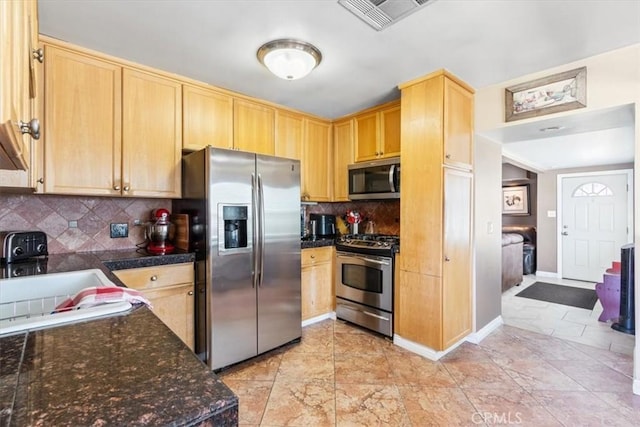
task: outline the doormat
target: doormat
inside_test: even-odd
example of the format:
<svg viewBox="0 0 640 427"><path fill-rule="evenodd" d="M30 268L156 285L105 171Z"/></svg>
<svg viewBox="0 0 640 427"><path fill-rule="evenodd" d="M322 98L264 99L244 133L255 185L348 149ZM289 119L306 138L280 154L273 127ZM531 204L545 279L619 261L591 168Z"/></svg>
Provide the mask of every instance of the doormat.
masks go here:
<svg viewBox="0 0 640 427"><path fill-rule="evenodd" d="M543 282L536 282L514 296L538 300L592 310L597 300L597 296L595 290L560 285Z"/></svg>

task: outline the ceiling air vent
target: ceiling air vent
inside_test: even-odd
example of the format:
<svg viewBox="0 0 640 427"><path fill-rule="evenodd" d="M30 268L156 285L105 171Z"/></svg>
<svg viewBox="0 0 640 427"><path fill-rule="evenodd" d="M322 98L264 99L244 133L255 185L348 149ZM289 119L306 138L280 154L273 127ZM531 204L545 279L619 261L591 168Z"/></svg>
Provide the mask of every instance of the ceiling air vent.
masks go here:
<svg viewBox="0 0 640 427"><path fill-rule="evenodd" d="M437 0L338 0L338 3L378 31L382 30L401 19L418 10L428 3L432 3Z"/></svg>

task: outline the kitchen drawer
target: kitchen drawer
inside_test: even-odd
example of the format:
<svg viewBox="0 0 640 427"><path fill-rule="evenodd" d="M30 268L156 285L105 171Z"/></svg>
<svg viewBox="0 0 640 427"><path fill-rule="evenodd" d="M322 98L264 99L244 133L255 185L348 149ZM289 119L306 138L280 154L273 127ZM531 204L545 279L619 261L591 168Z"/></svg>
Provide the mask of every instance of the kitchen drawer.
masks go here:
<svg viewBox="0 0 640 427"><path fill-rule="evenodd" d="M333 247L329 246L327 247L315 248L303 249L301 252L301 262L302 266L314 265L315 264L327 262L331 262L334 254Z"/></svg>
<svg viewBox="0 0 640 427"><path fill-rule="evenodd" d="M193 283L194 279L194 270L193 263L178 264L137 268L113 271L114 274L128 287L141 290L159 288L184 283Z"/></svg>

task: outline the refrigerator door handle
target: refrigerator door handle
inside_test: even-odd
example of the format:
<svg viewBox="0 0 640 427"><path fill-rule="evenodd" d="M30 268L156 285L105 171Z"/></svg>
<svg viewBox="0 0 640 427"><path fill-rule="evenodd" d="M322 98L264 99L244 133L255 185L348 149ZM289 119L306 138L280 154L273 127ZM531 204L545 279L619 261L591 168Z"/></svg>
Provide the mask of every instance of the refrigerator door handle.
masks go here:
<svg viewBox="0 0 640 427"><path fill-rule="evenodd" d="M262 178L259 173L257 181L258 185L259 205L259 275L258 286L262 286L264 270L264 266L265 228L264 224L265 220L264 197L264 191L263 187Z"/></svg>
<svg viewBox="0 0 640 427"><path fill-rule="evenodd" d="M256 177L253 172L251 175L252 201L252 217L253 215L252 224L252 241L253 245L252 262L252 285L254 289L258 284L258 271L259 267L258 246L259 237L258 224L258 201Z"/></svg>

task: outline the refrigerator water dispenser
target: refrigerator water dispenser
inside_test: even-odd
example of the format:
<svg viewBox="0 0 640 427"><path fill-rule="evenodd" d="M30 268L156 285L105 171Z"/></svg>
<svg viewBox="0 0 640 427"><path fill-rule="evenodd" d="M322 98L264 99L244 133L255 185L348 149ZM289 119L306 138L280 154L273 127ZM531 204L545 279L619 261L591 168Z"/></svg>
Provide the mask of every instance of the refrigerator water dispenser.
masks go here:
<svg viewBox="0 0 640 427"><path fill-rule="evenodd" d="M250 249L248 235L248 214L249 206L245 205L220 205L221 214L220 217L220 224L224 226L221 227L219 237L219 250L227 252L244 252L248 249Z"/></svg>

